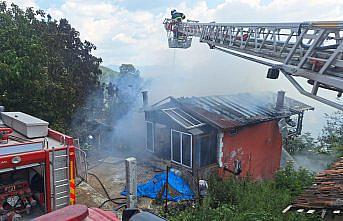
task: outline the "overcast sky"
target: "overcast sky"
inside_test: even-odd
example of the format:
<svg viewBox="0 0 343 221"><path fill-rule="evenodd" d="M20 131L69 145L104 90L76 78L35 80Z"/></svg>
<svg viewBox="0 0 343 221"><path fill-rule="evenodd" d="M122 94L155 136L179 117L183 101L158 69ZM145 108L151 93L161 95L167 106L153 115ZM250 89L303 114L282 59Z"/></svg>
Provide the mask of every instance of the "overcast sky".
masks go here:
<svg viewBox="0 0 343 221"><path fill-rule="evenodd" d="M184 0L171 1L163 0L77 0L14 0L17 4L23 7L30 6L43 9L52 15L54 19L65 18L81 33L81 38L89 40L97 46L96 55L102 57L104 66L116 67L123 63L131 63L140 68L144 77L151 79L150 92L152 99L156 100L169 95L180 96L223 94L229 94L241 92L248 92L285 90L287 95L312 105L316 108L315 112L307 114L305 129L316 133L323 123L322 113L327 112L332 112L333 109L300 95L284 78L274 81L265 79L267 68L217 51L209 50L208 46L198 43L198 39L193 40L193 47L186 50L180 50L168 49L166 35L162 23L164 18L170 16L170 10L174 8L185 13L187 18L204 22L295 22L317 20L343 20L343 0L321 0L210 0L206 1Z"/></svg>

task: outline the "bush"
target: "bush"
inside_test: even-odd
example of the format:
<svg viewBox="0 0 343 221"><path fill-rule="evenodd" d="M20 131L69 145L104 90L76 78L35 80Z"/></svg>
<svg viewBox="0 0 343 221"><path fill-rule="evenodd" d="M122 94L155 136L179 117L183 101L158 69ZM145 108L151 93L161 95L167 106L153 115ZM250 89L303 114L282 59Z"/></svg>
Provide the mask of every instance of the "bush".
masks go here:
<svg viewBox="0 0 343 221"><path fill-rule="evenodd" d="M288 191L291 196L293 197L299 195L304 189L312 184L314 180L314 173L308 171L307 169L301 168L297 171L294 168L292 163L288 162L285 168L279 170L276 174L275 179L276 187L283 190Z"/></svg>
<svg viewBox="0 0 343 221"><path fill-rule="evenodd" d="M209 194L204 200L202 205L194 208L190 208L180 212L172 211L173 216L168 216L168 220L181 220L190 221L196 220L241 221L269 221L290 220L298 221L317 220L317 216L306 216L301 214L293 213L282 214L282 210L290 204L296 195L303 191L305 187L311 185L313 178L313 174L306 170L302 169L298 171L294 169L292 164L288 164L285 169L278 171L274 180L264 181L254 181L248 178L238 180L233 177L226 180L222 180L216 176L209 180Z"/></svg>

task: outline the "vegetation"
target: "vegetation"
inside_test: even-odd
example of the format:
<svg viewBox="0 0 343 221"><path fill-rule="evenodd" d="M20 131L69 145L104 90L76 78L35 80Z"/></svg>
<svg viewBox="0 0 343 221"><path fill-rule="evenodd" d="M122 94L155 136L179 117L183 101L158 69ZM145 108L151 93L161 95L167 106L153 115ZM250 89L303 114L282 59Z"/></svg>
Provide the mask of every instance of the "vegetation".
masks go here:
<svg viewBox="0 0 343 221"><path fill-rule="evenodd" d="M287 151L291 154L302 151L306 150L310 150L315 151L319 153L328 153L340 156L343 156L343 112L338 111L332 114L325 114L326 124L322 130L321 135L317 139L313 138L310 133L306 133L298 137L296 137L292 140L287 140L285 147Z"/></svg>
<svg viewBox="0 0 343 221"><path fill-rule="evenodd" d="M194 208L191 207L183 211L173 210L167 215L169 220L178 220L191 221L196 220L203 221L207 220L230 221L269 221L292 220L296 221L319 220L314 216L306 216L295 213L282 214L282 210L286 208L297 195L303 191L303 189L311 184L313 180L313 174L304 169L295 171L292 164L288 164L285 169L280 170L276 175L275 180L263 181L253 181L248 178L243 180L239 180L232 178L224 181L217 178L211 179L209 183L209 194L204 200L202 205L199 205Z"/></svg>
<svg viewBox="0 0 343 221"><path fill-rule="evenodd" d="M109 82L115 78L117 78L119 74L120 73L109 68L102 66L100 66L101 72L102 70L102 75L101 75L99 80L101 83L105 83Z"/></svg>
<svg viewBox="0 0 343 221"><path fill-rule="evenodd" d="M71 124L73 136L79 138L83 148L87 151L98 145L101 140L102 143L102 148L113 145L113 140L119 141L123 139L123 137L118 135L118 128L122 128L125 123L119 121L122 120L138 108L140 108L140 95L144 82L142 78L140 77L139 72L132 64L122 64L120 67L120 72L117 72L105 67L99 67L102 71L100 88L96 89L88 98L86 103L74 114L72 124ZM92 136L92 140L88 138Z"/></svg>
<svg viewBox="0 0 343 221"><path fill-rule="evenodd" d="M216 178L211 179L209 183L209 194L204 200L202 204L194 207L184 207L180 206L166 214L169 220L180 220L189 221L193 220L248 221L267 221L280 220L309 221L322 220L314 215L304 215L296 213L292 213L282 214L282 210L286 208L306 187L311 185L315 175L304 169L295 170L292 164L288 164L285 168L278 171L275 176L274 180L255 182L249 179L238 180L234 178L223 180ZM321 152L338 154L339 157L343 155L343 112L337 112L331 115L326 115L327 122L321 134L317 139L313 138L311 134L307 133L288 142L286 146L287 150L292 154L306 150Z"/></svg>
<svg viewBox="0 0 343 221"><path fill-rule="evenodd" d="M313 149L316 147L315 140L309 132L307 132L302 135L294 138L292 140L288 140L284 141L286 143L285 147L287 151L291 154L305 150Z"/></svg>
<svg viewBox="0 0 343 221"><path fill-rule="evenodd" d="M318 138L318 139L320 143L320 147L325 149L337 151L340 156L343 156L343 112L341 111L337 111L337 112L331 115L325 114L325 116L327 120L326 125L322 131L322 136Z"/></svg>
<svg viewBox="0 0 343 221"><path fill-rule="evenodd" d="M0 104L5 106L8 111L22 111L37 116L50 122L52 127L59 130L65 131L70 123L73 113L84 104L86 99L95 88L99 87L98 78L101 74L99 67L101 59L94 56L90 53L97 48L91 42L85 41L83 43L79 37L79 32L72 28L66 19L61 19L60 21L52 20L51 16L46 14L41 10L34 11L32 8L28 8L24 11L14 4L7 8L6 2L0 2L0 89Z"/></svg>

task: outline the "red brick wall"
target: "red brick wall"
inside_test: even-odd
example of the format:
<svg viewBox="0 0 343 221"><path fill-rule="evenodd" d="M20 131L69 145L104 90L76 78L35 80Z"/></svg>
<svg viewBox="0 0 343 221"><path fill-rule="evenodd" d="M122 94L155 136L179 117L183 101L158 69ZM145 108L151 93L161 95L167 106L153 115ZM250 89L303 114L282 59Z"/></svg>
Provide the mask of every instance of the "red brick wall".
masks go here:
<svg viewBox="0 0 343 221"><path fill-rule="evenodd" d="M245 127L239 129L237 135L232 135L228 132L225 132L223 140L224 145L223 148L223 165L228 165L232 171L234 168L234 161L237 159L242 162L242 172L239 176L245 176L249 174L255 179L267 179L272 178L276 170L279 169L281 156L282 138L278 126L277 121L275 120ZM224 177L229 175L231 173L220 169L220 175Z"/></svg>

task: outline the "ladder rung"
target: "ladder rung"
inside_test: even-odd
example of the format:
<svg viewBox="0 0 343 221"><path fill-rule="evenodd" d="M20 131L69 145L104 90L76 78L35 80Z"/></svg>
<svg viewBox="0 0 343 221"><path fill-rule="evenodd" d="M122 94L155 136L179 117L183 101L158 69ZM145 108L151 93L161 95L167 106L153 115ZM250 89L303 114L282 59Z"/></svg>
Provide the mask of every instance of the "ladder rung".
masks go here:
<svg viewBox="0 0 343 221"><path fill-rule="evenodd" d="M56 207L67 205L70 205L67 203L64 203L56 205Z"/></svg>
<svg viewBox="0 0 343 221"><path fill-rule="evenodd" d="M328 60L326 59L318 58L312 57L308 57L308 59L310 59L318 61L326 62Z"/></svg>
<svg viewBox="0 0 343 221"><path fill-rule="evenodd" d="M303 38L306 39L316 39L318 36L319 35L311 34L305 34Z"/></svg>
<svg viewBox="0 0 343 221"><path fill-rule="evenodd" d="M59 156L55 156L55 158L67 157L69 155L57 155Z"/></svg>
<svg viewBox="0 0 343 221"><path fill-rule="evenodd" d="M69 195L65 195L67 196L64 196L56 198L56 200L64 199L65 198L69 197Z"/></svg>
<svg viewBox="0 0 343 221"><path fill-rule="evenodd" d="M62 168L58 168L54 169L54 171L65 170L63 169L68 169L68 167L60 167Z"/></svg>
<svg viewBox="0 0 343 221"><path fill-rule="evenodd" d="M67 193L69 194L69 192L68 191L64 191L62 192L58 192L54 195L59 195Z"/></svg>
<svg viewBox="0 0 343 221"><path fill-rule="evenodd" d="M68 179L62 179L64 180L59 180L55 181L55 183L59 182L68 181Z"/></svg>
<svg viewBox="0 0 343 221"><path fill-rule="evenodd" d="M56 188L59 188L60 187L69 185L69 183L65 184L56 185Z"/></svg>

